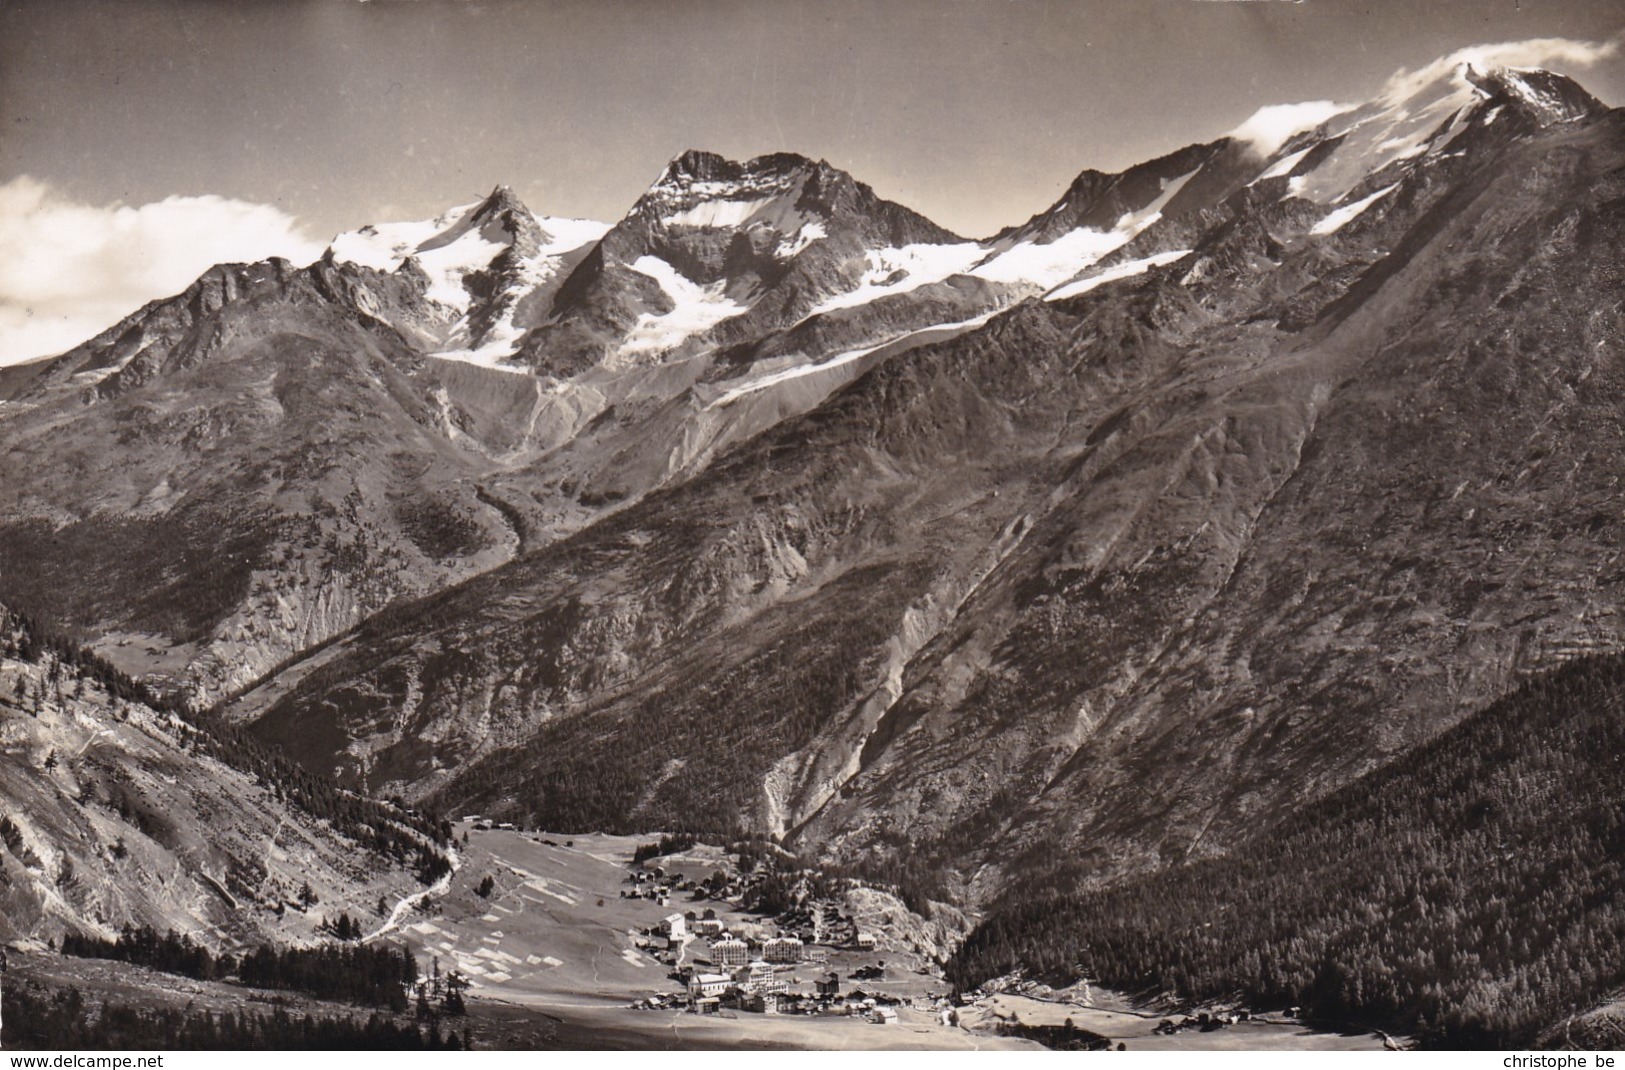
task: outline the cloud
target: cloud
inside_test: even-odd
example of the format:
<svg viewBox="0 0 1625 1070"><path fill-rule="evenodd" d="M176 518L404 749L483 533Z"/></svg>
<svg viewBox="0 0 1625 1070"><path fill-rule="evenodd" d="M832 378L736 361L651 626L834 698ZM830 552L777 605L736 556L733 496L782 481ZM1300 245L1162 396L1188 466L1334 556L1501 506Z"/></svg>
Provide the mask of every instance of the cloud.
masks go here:
<svg viewBox="0 0 1625 1070"><path fill-rule="evenodd" d="M0 365L61 353L99 333L150 300L180 292L209 267L220 262L252 262L279 255L304 265L320 255L324 246L303 234L294 218L273 207L214 196L173 197L140 206L95 206L74 201L27 175L0 186Z"/></svg>
<svg viewBox="0 0 1625 1070"><path fill-rule="evenodd" d="M1480 71L1495 67L1540 67L1556 64L1589 67L1617 56L1620 52L1621 36L1602 42L1592 42L1561 38L1543 38L1512 42L1468 46L1432 62L1414 72L1402 69L1388 79L1381 94L1389 100L1404 100L1440 78L1449 76L1466 64Z"/></svg>
<svg viewBox="0 0 1625 1070"><path fill-rule="evenodd" d="M1317 126L1339 112L1346 110L1349 106L1325 100L1291 104L1269 105L1261 108L1229 134L1236 139L1251 142L1258 155L1266 157L1274 153L1292 136L1300 131Z"/></svg>
<svg viewBox="0 0 1625 1070"><path fill-rule="evenodd" d="M1622 35L1600 43L1562 38L1545 38L1463 47L1414 71L1400 69L1387 79L1377 99L1387 106L1396 107L1434 85L1452 80L1468 64L1481 71L1496 67L1541 67L1555 64L1588 67L1620 55ZM1263 106L1229 135L1252 143L1260 155L1269 156L1297 132L1312 128L1355 105L1319 101Z"/></svg>

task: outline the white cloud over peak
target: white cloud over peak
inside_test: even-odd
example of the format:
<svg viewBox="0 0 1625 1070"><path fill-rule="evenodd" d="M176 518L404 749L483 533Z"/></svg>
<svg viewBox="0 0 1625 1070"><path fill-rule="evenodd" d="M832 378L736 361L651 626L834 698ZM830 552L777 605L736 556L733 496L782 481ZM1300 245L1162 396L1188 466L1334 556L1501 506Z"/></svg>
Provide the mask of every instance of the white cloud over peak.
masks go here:
<svg viewBox="0 0 1625 1070"><path fill-rule="evenodd" d="M1424 66L1413 72L1402 69L1389 78L1384 87L1383 96L1390 99L1404 99L1442 78L1451 76L1467 64L1482 72L1494 67L1537 67L1560 64L1588 67L1617 56L1620 51L1620 37L1601 42L1592 42L1563 38L1540 38L1521 41L1467 46Z"/></svg>
<svg viewBox="0 0 1625 1070"><path fill-rule="evenodd" d="M1260 156L1268 157L1296 133L1317 126L1332 116L1350 107L1326 100L1264 106L1231 132L1230 136L1251 143Z"/></svg>
<svg viewBox="0 0 1625 1070"><path fill-rule="evenodd" d="M1620 55L1622 38L1618 36L1600 43L1563 38L1545 38L1467 46L1414 70L1401 69L1389 77L1377 97L1387 106L1396 107L1435 84L1454 82L1468 64L1481 72L1496 67L1592 66ZM1229 135L1251 143L1260 156L1270 156L1295 134L1314 127L1355 105L1322 100L1263 106Z"/></svg>
<svg viewBox="0 0 1625 1070"><path fill-rule="evenodd" d="M278 255L304 265L318 257L325 246L304 234L294 218L274 207L215 196L175 196L140 206L83 204L64 196L45 183L24 175L0 186L0 365L61 353L93 337L148 301L180 292L214 263L251 262Z"/></svg>

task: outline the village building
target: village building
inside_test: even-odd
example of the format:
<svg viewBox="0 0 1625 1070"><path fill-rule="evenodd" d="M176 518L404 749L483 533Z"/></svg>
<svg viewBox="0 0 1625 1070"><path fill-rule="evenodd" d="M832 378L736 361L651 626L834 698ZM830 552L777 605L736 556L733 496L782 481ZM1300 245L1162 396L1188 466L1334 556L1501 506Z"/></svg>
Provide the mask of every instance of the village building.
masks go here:
<svg viewBox="0 0 1625 1070"><path fill-rule="evenodd" d="M777 1014L781 1012L782 998L780 994L775 992L761 991L750 993L742 1003L742 1008L756 1013Z"/></svg>
<svg viewBox="0 0 1625 1070"><path fill-rule="evenodd" d="M696 920L690 924L690 930L697 935L705 937L716 937L723 933L725 928L724 923L719 919L712 918Z"/></svg>
<svg viewBox="0 0 1625 1070"><path fill-rule="evenodd" d="M694 1012L702 1015L719 1013L721 1002L719 997L703 997L694 1001Z"/></svg>
<svg viewBox="0 0 1625 1070"><path fill-rule="evenodd" d="M892 1007L876 1007L869 1011L867 1016L870 1023L885 1025L895 1024L897 1020L897 1013Z"/></svg>
<svg viewBox="0 0 1625 1070"><path fill-rule="evenodd" d="M760 960L756 960L734 971L734 980L745 991L763 991L783 985L776 985L773 967L770 963Z"/></svg>
<svg viewBox="0 0 1625 1070"><path fill-rule="evenodd" d="M821 999L838 999L840 994L840 979L838 974L831 972L824 978L815 981L815 989L817 996Z"/></svg>
<svg viewBox="0 0 1625 1070"><path fill-rule="evenodd" d="M695 973L689 980L689 993L697 1002L708 997L719 997L733 985L733 980L729 975L714 973Z"/></svg>
<svg viewBox="0 0 1625 1070"><path fill-rule="evenodd" d="M713 962L721 966L744 966L750 961L750 947L745 941L735 938L728 938L711 943L710 951Z"/></svg>
<svg viewBox="0 0 1625 1070"><path fill-rule="evenodd" d="M685 917L679 913L673 913L662 920L660 927L669 938L680 941L687 935L687 923Z"/></svg>
<svg viewBox="0 0 1625 1070"><path fill-rule="evenodd" d="M787 963L792 964L801 961L804 946L801 940L793 937L778 937L765 942L762 949L762 958L769 963Z"/></svg>
<svg viewBox="0 0 1625 1070"><path fill-rule="evenodd" d="M859 948L868 949L872 949L876 947L878 943L876 935L872 932L860 931L856 934L855 943Z"/></svg>

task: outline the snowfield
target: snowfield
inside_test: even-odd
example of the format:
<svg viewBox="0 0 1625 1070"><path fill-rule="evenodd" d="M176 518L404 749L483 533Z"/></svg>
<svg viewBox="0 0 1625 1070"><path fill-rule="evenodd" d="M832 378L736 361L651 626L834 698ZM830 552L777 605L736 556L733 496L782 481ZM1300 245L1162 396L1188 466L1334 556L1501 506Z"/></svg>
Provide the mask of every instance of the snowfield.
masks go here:
<svg viewBox="0 0 1625 1070"><path fill-rule="evenodd" d="M641 316L620 347L621 355L635 355L659 352L673 348L692 336L726 319L745 311L745 307L723 294L723 282L703 287L689 280L667 261L646 254L628 266L634 270L655 280L676 307L661 315L646 313Z"/></svg>
<svg viewBox="0 0 1625 1070"><path fill-rule="evenodd" d="M1060 286L1045 295L1045 300L1053 301L1078 296L1108 282L1143 274L1152 268L1170 264L1190 254L1192 249L1170 251L1113 266L1088 277Z"/></svg>
<svg viewBox="0 0 1625 1070"><path fill-rule="evenodd" d="M1287 175L1301 163L1314 146L1312 145L1306 148L1287 155L1269 167L1256 178L1249 185L1273 178Z"/></svg>
<svg viewBox="0 0 1625 1070"><path fill-rule="evenodd" d="M1003 309L994 309L979 316L959 322L933 325L906 333L869 346L843 352L814 364L799 365L778 370L748 381L727 390L705 407L711 409L729 404L745 396L794 379L830 370L860 359L885 348L905 342L911 338L936 332L962 331L978 327L986 323Z"/></svg>
<svg viewBox="0 0 1625 1070"><path fill-rule="evenodd" d="M495 259L509 248L509 242L487 240L469 217L484 201L459 206L431 220L372 225L337 236L330 245L336 259L383 271L396 271L410 257L415 258L430 281L424 297L461 315L449 325L444 348L429 355L505 371L523 371L503 364L515 351L526 330L513 322L516 309L525 296L557 277L566 256L603 237L611 224L590 220L556 217L536 218L546 239L535 254L518 265L517 273L495 297L501 311L477 344L471 346L469 313L471 297L464 281L469 274L489 269Z"/></svg>
<svg viewBox="0 0 1625 1070"><path fill-rule="evenodd" d="M1329 235L1339 230L1360 215L1375 202L1398 188L1396 183L1377 191L1360 200L1333 211L1311 227L1310 233L1317 236Z"/></svg>
<svg viewBox="0 0 1625 1070"><path fill-rule="evenodd" d="M910 292L921 287L967 271L986 255L986 248L978 243L968 242L948 245L921 244L872 250L867 255L868 266L856 289L826 298L811 310L809 316L865 304L880 297Z"/></svg>
<svg viewBox="0 0 1625 1070"><path fill-rule="evenodd" d="M687 209L662 217L661 223L670 226L725 228L739 226L759 210L772 202L772 196L753 199L723 199L702 201Z"/></svg>

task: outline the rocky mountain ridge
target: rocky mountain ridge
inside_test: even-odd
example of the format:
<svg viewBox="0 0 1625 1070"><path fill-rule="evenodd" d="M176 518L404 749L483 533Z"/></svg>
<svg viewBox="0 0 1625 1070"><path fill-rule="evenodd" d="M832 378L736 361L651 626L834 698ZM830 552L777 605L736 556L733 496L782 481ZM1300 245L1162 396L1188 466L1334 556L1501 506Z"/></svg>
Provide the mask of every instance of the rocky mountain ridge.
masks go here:
<svg viewBox="0 0 1625 1070"><path fill-rule="evenodd" d="M61 359L4 377L0 442L49 480L1 500L0 590L78 629L108 654L176 683L304 762L358 785L578 829L693 825L766 830L841 860L908 850L983 901L1059 842L1098 879L1201 855L1416 746L1554 659L1619 645L1608 451L1619 320L1595 295L1616 289L1622 119L1555 74L1463 67L1396 87L1269 150L1236 136L1190 147L1114 176L1085 171L1055 206L983 242L961 240L826 164L786 153L739 163L697 151L677 158L622 221L593 237L532 215L506 190L433 221L342 237L318 264L226 267Z"/></svg>
<svg viewBox="0 0 1625 1070"><path fill-rule="evenodd" d="M297 682L246 696L234 709L268 739L297 750L315 725L346 727L340 767L446 800L578 828L716 820L769 829L842 858L907 849L963 874L972 900L998 894L1032 852L1062 846L1089 860L1097 877L1222 850L1238 834L1413 747L1511 686L1521 673L1622 641L1612 610L1617 542L1605 448L1620 323L1593 299L1616 285L1621 116L1574 100L1572 84L1525 75L1488 81L1463 69L1425 94L1466 92L1464 102L1356 176L1347 155L1359 139L1390 141L1412 97L1349 113L1234 171L1225 196L1168 210L1215 160L1238 161L1234 146L1203 147L1149 172L1136 199L1109 204L1116 246L1018 306L956 333L889 355L815 409L756 435L693 476L455 590L375 619L309 661ZM1513 84L1563 87L1529 100Z"/></svg>

